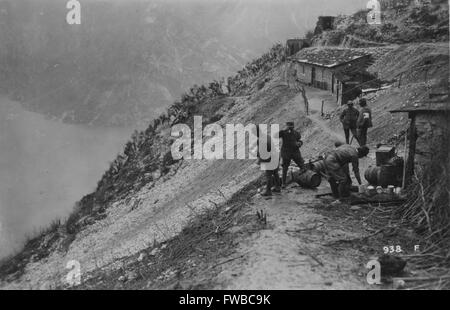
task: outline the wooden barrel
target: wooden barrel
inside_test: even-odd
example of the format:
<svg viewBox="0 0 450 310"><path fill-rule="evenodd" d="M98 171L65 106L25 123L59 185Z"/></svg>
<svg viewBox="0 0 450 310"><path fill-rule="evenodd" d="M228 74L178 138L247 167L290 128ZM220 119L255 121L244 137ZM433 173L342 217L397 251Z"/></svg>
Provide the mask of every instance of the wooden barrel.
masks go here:
<svg viewBox="0 0 450 310"><path fill-rule="evenodd" d="M325 164L323 160L316 162L313 164L312 170L317 173L326 173L325 166Z"/></svg>
<svg viewBox="0 0 450 310"><path fill-rule="evenodd" d="M373 186L378 186L379 184L379 176L381 169L382 168L377 166L375 167L369 167L365 172L365 177L369 184Z"/></svg>
<svg viewBox="0 0 450 310"><path fill-rule="evenodd" d="M317 188L321 183L322 178L321 177L318 173L314 173L316 172L309 170L307 170L302 173L299 172L301 171L295 172L294 173L294 179L300 186L308 188Z"/></svg>

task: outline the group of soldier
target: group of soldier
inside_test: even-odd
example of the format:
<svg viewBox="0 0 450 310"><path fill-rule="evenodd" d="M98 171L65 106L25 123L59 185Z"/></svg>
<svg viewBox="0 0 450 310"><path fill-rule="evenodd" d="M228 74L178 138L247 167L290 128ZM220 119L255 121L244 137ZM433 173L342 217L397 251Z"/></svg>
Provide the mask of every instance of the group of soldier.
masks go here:
<svg viewBox="0 0 450 310"><path fill-rule="evenodd" d="M340 119L343 125L346 138L346 144L339 142L335 143L335 148L319 158L323 163L323 171L320 172L327 177L334 198L341 200L350 196L351 180L349 168L349 164L351 164L356 179L361 186L362 182L359 169L359 159L368 155L370 149L366 146L367 140L367 132L368 128L372 127L372 112L367 106L367 100L363 98L358 101L361 108L360 112L353 106L353 102L349 102L346 109L342 113ZM286 129L279 131L279 137L282 142L281 150L280 154L281 156L282 176L280 181L279 174L279 167L269 170L265 170L266 182L265 190L260 194L263 196L272 196L273 192L278 193L287 185L287 176L290 165L292 161L303 171L308 169L308 164L306 164L301 154L300 149L303 144L300 133L296 130L294 122L287 122ZM356 147L351 145L350 134L350 130L360 146ZM263 160L259 159L260 163L266 162ZM265 160L269 163L270 159Z"/></svg>
<svg viewBox="0 0 450 310"><path fill-rule="evenodd" d="M350 132L360 145L366 145L367 141L367 134L368 128L372 127L372 114L371 110L367 105L367 100L364 98L360 98L359 103L361 109L360 111L354 107L354 102L349 100L347 104L347 108L342 112L340 116L340 120L343 125L346 141L347 144L351 144L350 137Z"/></svg>

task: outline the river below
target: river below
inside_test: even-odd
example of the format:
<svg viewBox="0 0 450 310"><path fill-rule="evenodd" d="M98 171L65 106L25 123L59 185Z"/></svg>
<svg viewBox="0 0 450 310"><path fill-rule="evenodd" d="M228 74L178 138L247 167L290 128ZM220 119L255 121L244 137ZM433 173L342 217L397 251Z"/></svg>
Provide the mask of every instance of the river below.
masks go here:
<svg viewBox="0 0 450 310"><path fill-rule="evenodd" d="M114 128L95 128L78 125L71 125L49 119L42 115L24 110L19 103L14 102L0 96L0 258L13 253L21 247L26 238L33 235L57 218L64 219L72 210L75 202L94 190L98 181L113 159L122 149L134 129Z"/></svg>

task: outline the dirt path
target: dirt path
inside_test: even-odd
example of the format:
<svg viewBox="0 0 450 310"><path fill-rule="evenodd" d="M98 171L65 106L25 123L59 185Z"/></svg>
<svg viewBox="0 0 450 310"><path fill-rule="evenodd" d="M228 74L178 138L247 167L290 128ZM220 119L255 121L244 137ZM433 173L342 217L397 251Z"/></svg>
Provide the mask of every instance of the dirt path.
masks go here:
<svg viewBox="0 0 450 310"><path fill-rule="evenodd" d="M370 288L366 281L364 265L370 259L365 254L355 250L339 250L326 244L332 241L357 238L367 234L364 228L349 224L343 223L334 218L325 216L314 210L319 206L330 203L332 199L321 199L314 197L318 193L329 192L328 183L324 180L318 190L308 190L292 185L281 194L268 199L263 198L258 195L253 198L252 213L263 210L267 217L267 225L265 229L240 240L236 257L243 257L231 262L218 277L219 282L227 283L223 286L227 289L366 289ZM309 101L310 113L309 117L330 140L344 140L343 135L329 128L327 121L321 118L321 106L324 99L324 112L334 110L336 106L333 96L307 87L306 91ZM295 100L303 105L303 100L300 94ZM307 156L315 154L303 154Z"/></svg>
<svg viewBox="0 0 450 310"><path fill-rule="evenodd" d="M323 100L323 109L324 113L330 112L335 110L338 106L335 99L334 95L309 87L305 88L309 103L309 111L310 109L309 117L315 124L319 126L321 130L335 139L339 139L345 141L345 137L340 133L338 133L332 129L328 126L328 122L321 117L322 105Z"/></svg>
<svg viewBox="0 0 450 310"><path fill-rule="evenodd" d="M226 283L225 289L360 289L369 287L365 282L364 271L364 261L357 261L362 254L352 250L340 251L325 244L336 240L358 238L366 233L362 230L344 225L333 219L315 212L314 208L323 203L315 198L316 191L306 190L299 187L290 187L281 194L267 200L257 196L252 207L252 213L262 209L267 215L267 228L241 240L239 249L236 254L236 258L243 255L242 259L230 263L219 276L219 281ZM329 190L324 183L319 190L323 192Z"/></svg>

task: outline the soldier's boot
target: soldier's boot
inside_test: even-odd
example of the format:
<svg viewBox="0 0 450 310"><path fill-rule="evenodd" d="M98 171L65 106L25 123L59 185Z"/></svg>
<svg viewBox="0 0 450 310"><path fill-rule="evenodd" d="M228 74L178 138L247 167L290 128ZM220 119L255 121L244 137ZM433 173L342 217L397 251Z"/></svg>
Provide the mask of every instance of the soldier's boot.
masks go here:
<svg viewBox="0 0 450 310"><path fill-rule="evenodd" d="M278 172L277 171L274 175L273 179L273 183L274 185L272 189L272 191L276 193L280 193L281 192L281 188L280 186L281 182L280 178L278 174Z"/></svg>
<svg viewBox="0 0 450 310"><path fill-rule="evenodd" d="M266 188L262 194L261 195L261 196L266 197L268 197L272 196L272 192L271 189L267 188Z"/></svg>
<svg viewBox="0 0 450 310"><path fill-rule="evenodd" d="M348 182L349 181L343 181L345 182L340 182L338 186L339 196L339 198L345 200L350 197L350 186Z"/></svg>
<svg viewBox="0 0 450 310"><path fill-rule="evenodd" d="M341 196L339 196L339 191L338 186L335 181L331 180L329 182L331 190L332 190L333 198L337 199Z"/></svg>
<svg viewBox="0 0 450 310"><path fill-rule="evenodd" d="M275 185L272 190L272 192L277 193L281 193L281 187L279 185Z"/></svg>
<svg viewBox="0 0 450 310"><path fill-rule="evenodd" d="M287 177L288 167L283 167L282 172L282 181L281 188L286 188L286 183Z"/></svg>

